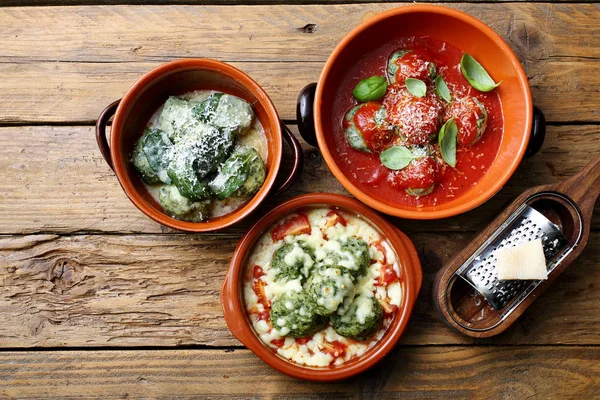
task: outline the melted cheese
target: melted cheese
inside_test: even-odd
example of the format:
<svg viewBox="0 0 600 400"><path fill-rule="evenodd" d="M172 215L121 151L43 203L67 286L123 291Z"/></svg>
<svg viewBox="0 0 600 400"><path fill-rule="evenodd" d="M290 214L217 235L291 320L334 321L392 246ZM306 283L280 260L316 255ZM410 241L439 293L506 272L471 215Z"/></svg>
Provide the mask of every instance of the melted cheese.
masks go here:
<svg viewBox="0 0 600 400"><path fill-rule="evenodd" d="M274 276L268 275L270 276L263 277L263 281L267 282L267 286L265 286L265 293L267 297L270 301L276 297L280 295L285 293L298 292L302 291L302 285L301 278L299 278L282 283L274 279Z"/></svg>
<svg viewBox="0 0 600 400"><path fill-rule="evenodd" d="M401 286L399 282L393 282L387 286L387 294L390 300L390 304L393 305L400 307L402 298L402 290Z"/></svg>
<svg viewBox="0 0 600 400"><path fill-rule="evenodd" d="M356 294L359 295L359 294L369 298L374 296L375 280L375 273L378 274L382 264L376 263L369 267L365 274L359 278L356 284Z"/></svg>
<svg viewBox="0 0 600 400"><path fill-rule="evenodd" d="M255 265L260 266L265 274L260 279L266 283L264 290L269 303L284 293L303 290L301 278L282 283L275 280L275 271L270 268L270 262L275 251L285 243L291 243L300 240L304 241L314 249L317 263L322 262L332 253L351 260L350 253L342 251L340 242L352 237L364 240L369 244L370 259L379 261L369 265L365 274L353 282L335 273L336 268L329 268L328 276L337 281L336 286L353 285L355 294L364 296L356 313L362 321L373 313L371 299L374 295L379 301L389 301L392 305L401 306L402 289L400 284L395 282L385 287L376 285L376 280L381 274L383 258L392 266L397 275L401 277L401 269L396 256L390 245L373 226L358 216L342 213L347 223L346 227L338 223L330 227L326 227L328 208L310 210L307 215L312 228L311 233L294 236L286 236L283 240L273 243L270 232L266 232L258 241L247 262L250 272ZM340 365L349 360L363 354L383 337L393 318L388 317L384 319L382 327L369 341L357 342L341 336L329 325L313 335L306 344L300 344L290 337L286 337L283 346L278 348L270 342L283 338L289 332L289 328L285 327L285 321L274 321L275 330L270 328L267 322L252 318L254 328L263 343L276 351L278 355L297 364L315 367L326 367L330 365ZM252 289L252 274L248 273L244 285L244 297L248 311L263 309ZM345 354L334 357L329 352L324 350L327 345L336 341L347 346ZM298 246L284 262L291 263L304 258L306 268L309 264L301 253L306 253ZM342 315L354 298L354 295L346 297L338 310ZM381 243L384 253L375 247L375 243ZM339 298L321 301L339 301ZM347 267L351 266L352 261L348 261Z"/></svg>
<svg viewBox="0 0 600 400"><path fill-rule="evenodd" d="M369 297L359 296L355 301L357 306L356 313L356 317L358 321L362 324L364 324L367 318L372 318L375 313L373 307L373 303ZM344 321L344 318L341 319Z"/></svg>
<svg viewBox="0 0 600 400"><path fill-rule="evenodd" d="M294 247L284 258L284 263L289 266L293 266L300 262L302 262L303 267L301 271L302 275L306 277L310 275L310 270L314 264L312 257L306 252L302 248L297 242L294 242Z"/></svg>
<svg viewBox="0 0 600 400"><path fill-rule="evenodd" d="M349 275L338 268L327 268L322 271L323 280L325 280L333 282L334 286L324 285L321 291L320 296L317 300L317 304L324 307L329 310L335 310L340 304L344 303L347 298L351 297L355 290L353 282Z"/></svg>

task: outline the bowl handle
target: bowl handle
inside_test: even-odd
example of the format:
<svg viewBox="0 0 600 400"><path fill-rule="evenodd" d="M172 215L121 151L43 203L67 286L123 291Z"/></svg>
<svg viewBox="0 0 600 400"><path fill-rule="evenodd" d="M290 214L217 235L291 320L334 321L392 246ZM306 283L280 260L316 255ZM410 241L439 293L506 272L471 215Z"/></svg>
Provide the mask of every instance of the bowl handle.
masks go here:
<svg viewBox="0 0 600 400"><path fill-rule="evenodd" d="M117 100L112 103L103 110L98 119L96 123L96 127L95 131L97 143L101 153L103 157L109 166L114 171L113 163L111 158L110 149L106 136L106 128L108 121L112 118L115 113L118 106L121 100Z"/></svg>
<svg viewBox="0 0 600 400"><path fill-rule="evenodd" d="M526 149L525 158L529 158L536 154L541 148L545 138L546 128L546 122L544 114L538 107L534 106L533 109L533 118L531 134L529 142Z"/></svg>
<svg viewBox="0 0 600 400"><path fill-rule="evenodd" d="M298 96L296 113L300 135L309 144L315 147L318 147L318 143L316 138L316 134L314 120L314 103L317 83L310 83L303 88Z"/></svg>
<svg viewBox="0 0 600 400"><path fill-rule="evenodd" d="M283 180L279 182L277 187L273 193L278 194L284 191L292 185L298 177L302 171L304 162L304 154L301 146L299 142L293 134L285 124L281 121L282 134L285 139L293 151L293 165L287 176Z"/></svg>

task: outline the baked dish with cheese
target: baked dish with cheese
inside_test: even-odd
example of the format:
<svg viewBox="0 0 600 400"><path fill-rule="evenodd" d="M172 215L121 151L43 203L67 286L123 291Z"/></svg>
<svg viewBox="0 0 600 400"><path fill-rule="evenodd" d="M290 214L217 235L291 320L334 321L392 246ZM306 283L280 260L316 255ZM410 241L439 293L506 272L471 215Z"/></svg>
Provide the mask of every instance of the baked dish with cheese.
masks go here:
<svg viewBox="0 0 600 400"><path fill-rule="evenodd" d="M179 220L197 222L224 215L237 209L254 195L263 184L266 174L265 164L267 147L264 131L250 104L241 98L220 92L202 90L188 93L182 96L171 96L156 112L147 125L146 131L136 144L130 159L146 184L149 191L166 213Z"/></svg>
<svg viewBox="0 0 600 400"><path fill-rule="evenodd" d="M265 232L258 241L249 257L244 275L243 289L246 312L256 334L264 344L281 357L302 366L319 367L335 367L363 354L377 343L384 335L394 318L403 298L403 274L398 258L387 239L368 222L359 216L336 209L322 207L306 209L287 216Z"/></svg>

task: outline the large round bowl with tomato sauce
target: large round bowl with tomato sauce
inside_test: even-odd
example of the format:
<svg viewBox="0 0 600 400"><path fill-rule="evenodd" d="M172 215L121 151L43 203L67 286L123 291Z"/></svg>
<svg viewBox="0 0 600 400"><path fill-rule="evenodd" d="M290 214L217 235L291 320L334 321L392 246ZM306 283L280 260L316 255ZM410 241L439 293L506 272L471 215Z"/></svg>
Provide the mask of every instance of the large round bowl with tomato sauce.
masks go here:
<svg viewBox="0 0 600 400"><path fill-rule="evenodd" d="M493 196L510 178L526 152L532 130L533 108L527 77L516 56L502 38L482 22L460 11L439 6L415 5L389 10L367 20L352 31L338 44L326 63L317 86L314 101L314 124L318 145L329 168L347 190L364 203L389 215L414 219L435 219L453 216L475 208ZM475 59L499 86L487 91L476 90L461 70L461 62L466 53ZM372 76L384 77L387 85L384 96L375 101L359 100L353 93L358 84ZM458 127L455 151L450 144L450 133L442 145L440 138L442 128L451 118ZM436 79L443 79L450 94L445 99L439 93ZM383 163L382 153L393 146L409 148L386 153L388 164ZM418 96L419 86L413 85L417 79L423 84L423 94ZM377 91L377 81L373 81L371 88L362 94ZM361 137L356 140L354 128L360 129Z"/></svg>
<svg viewBox="0 0 600 400"><path fill-rule="evenodd" d="M359 373L374 365L392 349L406 328L422 282L422 273L418 255L410 239L371 209L354 199L336 194L317 193L298 196L286 201L269 212L244 235L235 251L222 287L221 300L226 322L233 335L270 366L288 375L313 381L329 381L343 379ZM363 272L353 272L348 258L361 253L340 251L347 246L355 245L361 240L369 249L360 260L369 260ZM320 297L342 300L337 291L330 292L314 277L323 273L330 277L346 291L339 307L328 300L321 303ZM302 267L293 277L288 267L300 258ZM332 264L318 254L341 255ZM287 269L273 267L285 261ZM278 257L290 247L286 257ZM317 262L307 264L307 257ZM307 318L317 325L308 325ZM312 248L308 257L307 247Z"/></svg>

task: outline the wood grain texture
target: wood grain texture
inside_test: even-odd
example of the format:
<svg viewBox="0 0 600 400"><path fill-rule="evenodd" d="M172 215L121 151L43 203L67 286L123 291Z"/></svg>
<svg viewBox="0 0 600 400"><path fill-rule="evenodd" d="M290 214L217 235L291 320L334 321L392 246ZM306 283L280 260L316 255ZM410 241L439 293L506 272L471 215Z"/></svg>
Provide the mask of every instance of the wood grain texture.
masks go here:
<svg viewBox="0 0 600 400"><path fill-rule="evenodd" d="M24 124L33 123L92 123L107 105L124 95L131 85L146 72L163 62L149 62L101 63L95 62L54 62L0 63L0 72L5 78L0 83L0 123ZM553 60L547 62L533 63L526 67L529 78L535 104L545 112L548 121L555 122L588 121L595 122L600 121L600 114L594 105L600 103L600 93L594 89L600 85L600 77L595 73L599 63L594 60ZM230 62L254 78L269 94L283 119L295 120L296 99L301 89L307 84L318 80L323 63L311 61L303 62Z"/></svg>
<svg viewBox="0 0 600 400"><path fill-rule="evenodd" d="M1 7L50 6L71 6L94 5L260 5L283 4L313 4L328 5L335 4L372 3L374 0L3 0ZM544 2L548 0L488 0L488 2ZM482 0L446 0L450 3L477 3ZM378 3L392 3L396 0L379 0ZM595 0L578 0L579 3L593 3ZM570 3L574 0L554 0L554 2L561 3L561 2ZM437 0L424 0L420 2L427 3L434 2Z"/></svg>
<svg viewBox="0 0 600 400"><path fill-rule="evenodd" d="M0 354L0 395L10 398L201 398L220 399L226 398L343 399L435 398L491 398L522 399L531 397L548 398L594 398L600 390L600 349L593 347L453 347L398 347L383 361L374 368L358 377L335 383L311 383L290 378L270 368L247 350L207 350L68 352L41 352L36 353L10 352Z"/></svg>
<svg viewBox="0 0 600 400"><path fill-rule="evenodd" d="M177 57L216 57L226 61L324 61L338 42L350 29L369 17L379 12L411 3L388 4L304 5L234 6L133 6L87 7L1 8L0 16L3 28L0 38L3 42L2 58L11 62L48 61L119 62L150 61L165 61ZM583 58L598 58L600 54L599 38L593 33L600 11L594 4L567 4L563 5L520 3L496 4L467 4L450 5L480 19L505 38L525 61L544 61L552 57ZM45 39L47 46L40 46L34 39Z"/></svg>
<svg viewBox="0 0 600 400"><path fill-rule="evenodd" d="M200 235L81 235L63 237L54 235L7 236L0 239L0 280L2 287L0 294L0 347L169 346L187 345L230 346L240 345L225 326L218 294L238 238ZM597 317L600 311L600 233L594 233L582 255L523 316L509 331L495 338L478 341L460 335L442 324L433 310L431 296L432 281L437 270L471 239L472 234L462 233L433 234L423 233L411 235L422 261L424 281L408 331L400 342L404 344L581 344L600 345L600 321Z"/></svg>
<svg viewBox="0 0 600 400"><path fill-rule="evenodd" d="M103 160L97 147L92 127L61 127L33 126L0 128L0 201L0 234L103 232L137 233L160 233L168 230L148 218L135 208L123 192L114 174ZM480 207L461 216L435 221L415 221L392 219L405 232L449 231L473 231L481 229L501 211L505 204L529 187L559 181L573 175L583 168L592 157L600 152L600 126L564 126L548 128L546 141L540 153L523 163L509 182L497 195ZM225 235L239 235L276 203L293 196L311 192L324 192L347 193L332 175L317 150L303 143L306 154L305 168L298 182L283 194L271 198L251 216L238 225L223 231ZM600 205L597 205L592 223L594 229L600 228ZM290 159L284 154L284 168L289 167Z"/></svg>
<svg viewBox="0 0 600 400"><path fill-rule="evenodd" d="M109 104L123 96L133 83L148 71L163 62L88 63L75 62L0 63L0 71L7 79L0 82L0 98L7 101L0 103L0 122L23 124L34 122L44 122L61 123L65 122L94 123L103 109ZM300 91L305 85L318 79L322 66L320 62L301 63L297 62L233 62L231 64L243 70L255 79L269 93L282 119L295 120L296 99Z"/></svg>
<svg viewBox="0 0 600 400"><path fill-rule="evenodd" d="M284 119L294 119L296 95L304 85L317 79L324 62L340 39L354 26L375 13L407 3L389 4L318 5L238 6L147 6L0 8L0 41L3 45L0 57L0 123L91 122L107 104L120 97L142 74L163 62L182 57L211 57L230 62L246 71L265 87ZM522 3L476 4L463 3L450 5L473 15L489 25L505 39L518 55L528 74L536 104L546 112L549 121L600 121L600 112L594 105L600 103L600 79L596 72L600 58L600 38L595 32L600 14L598 7L584 4L526 4Z"/></svg>

